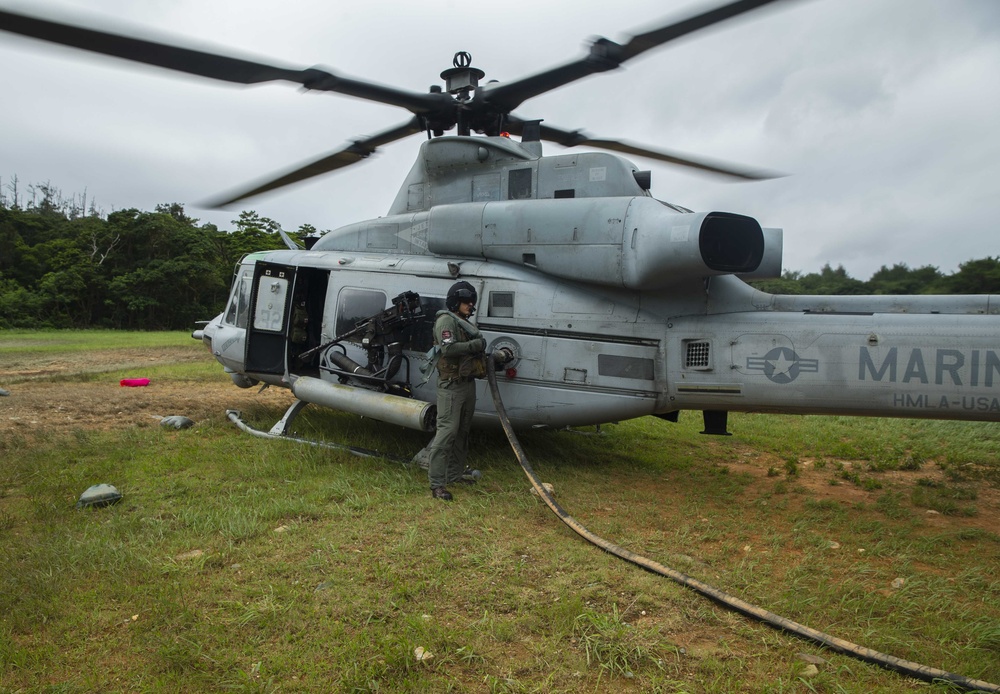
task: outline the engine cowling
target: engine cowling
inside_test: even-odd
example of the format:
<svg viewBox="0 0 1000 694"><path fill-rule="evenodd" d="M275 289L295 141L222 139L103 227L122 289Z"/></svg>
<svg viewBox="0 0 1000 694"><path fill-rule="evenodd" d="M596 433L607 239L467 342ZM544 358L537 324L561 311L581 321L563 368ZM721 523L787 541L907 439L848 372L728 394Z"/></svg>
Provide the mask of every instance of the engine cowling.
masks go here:
<svg viewBox="0 0 1000 694"><path fill-rule="evenodd" d="M722 212L681 213L649 197L564 199L475 203L437 206L430 210L427 236L428 250L436 254L480 257L527 266L556 277L639 290L658 289L696 278L725 274L760 276L780 272L780 230L769 230L766 235L757 221L750 217Z"/></svg>

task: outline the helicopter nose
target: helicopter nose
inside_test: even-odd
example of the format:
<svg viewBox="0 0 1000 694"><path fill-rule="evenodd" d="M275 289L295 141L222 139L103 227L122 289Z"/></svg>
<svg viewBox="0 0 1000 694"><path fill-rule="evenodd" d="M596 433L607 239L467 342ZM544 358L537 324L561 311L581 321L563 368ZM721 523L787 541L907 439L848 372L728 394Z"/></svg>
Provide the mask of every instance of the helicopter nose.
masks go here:
<svg viewBox="0 0 1000 694"><path fill-rule="evenodd" d="M221 314L210 321L198 321L204 326L192 331L191 336L193 339L200 340L211 352L213 338L223 314Z"/></svg>

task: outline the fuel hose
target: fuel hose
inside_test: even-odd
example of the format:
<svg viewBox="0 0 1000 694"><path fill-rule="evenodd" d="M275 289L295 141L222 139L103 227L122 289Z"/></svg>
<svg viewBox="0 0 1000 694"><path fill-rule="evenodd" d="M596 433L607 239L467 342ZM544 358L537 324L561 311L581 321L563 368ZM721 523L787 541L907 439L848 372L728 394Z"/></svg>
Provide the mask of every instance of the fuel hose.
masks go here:
<svg viewBox="0 0 1000 694"><path fill-rule="evenodd" d="M656 574L666 577L734 611L778 629L818 644L833 651L921 680L947 682L969 691L1000 692L1000 686L906 660L855 644L816 630L751 604L683 573L621 547L592 533L561 507L537 477L515 433L508 417L499 392L493 355L491 355L487 378L496 411L515 456L537 494L560 520L584 539L609 553Z"/></svg>

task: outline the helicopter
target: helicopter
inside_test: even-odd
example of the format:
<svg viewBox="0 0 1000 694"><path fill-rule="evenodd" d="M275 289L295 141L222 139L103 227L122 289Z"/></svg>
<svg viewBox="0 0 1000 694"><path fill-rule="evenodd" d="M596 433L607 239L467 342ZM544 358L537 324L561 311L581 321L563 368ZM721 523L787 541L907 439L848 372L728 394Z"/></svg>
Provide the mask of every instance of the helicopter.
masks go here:
<svg viewBox="0 0 1000 694"><path fill-rule="evenodd" d="M470 281L480 298L475 319L492 352L508 355L498 386L513 424L521 428L585 426L650 415L675 422L682 411L701 411L706 434L728 435L728 412L792 413L1000 421L1000 307L996 296L787 296L762 293L746 281L781 276L783 233L748 216L716 210L697 212L653 197L650 177L623 154L746 180L768 178L771 172L706 160L563 128L515 114L526 101L584 77L610 71L654 48L772 4L773 0L736 0L635 35L622 43L597 38L584 56L511 82L488 82L469 54L459 51L429 92L412 92L339 75L324 69L282 67L0 10L0 29L65 46L241 85L277 81L403 108L408 119L287 172L217 198L215 204L227 205L360 162L382 147L421 132L427 137L385 215L336 228L300 247L249 254L237 268L225 310L195 331L239 388L269 385L291 389L297 400L271 431L282 436L305 404L321 405L422 431L433 431L435 388L419 371L427 364L433 318L454 281ZM479 397L475 423L495 425L498 416L488 398ZM543 155L544 141L571 148L556 155Z"/></svg>

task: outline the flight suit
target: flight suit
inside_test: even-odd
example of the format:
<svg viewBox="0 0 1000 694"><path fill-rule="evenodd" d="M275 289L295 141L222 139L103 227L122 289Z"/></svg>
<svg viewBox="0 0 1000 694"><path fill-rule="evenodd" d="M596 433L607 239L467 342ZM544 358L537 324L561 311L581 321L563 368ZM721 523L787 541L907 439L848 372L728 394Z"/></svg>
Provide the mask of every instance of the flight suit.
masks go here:
<svg viewBox="0 0 1000 694"><path fill-rule="evenodd" d="M437 428L435 436L428 448L428 476L431 488L442 487L459 480L466 468L469 435L476 403L476 378L485 375L485 341L475 326L449 311L439 311L436 315L434 330L435 345L439 346L437 398Z"/></svg>

